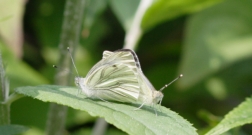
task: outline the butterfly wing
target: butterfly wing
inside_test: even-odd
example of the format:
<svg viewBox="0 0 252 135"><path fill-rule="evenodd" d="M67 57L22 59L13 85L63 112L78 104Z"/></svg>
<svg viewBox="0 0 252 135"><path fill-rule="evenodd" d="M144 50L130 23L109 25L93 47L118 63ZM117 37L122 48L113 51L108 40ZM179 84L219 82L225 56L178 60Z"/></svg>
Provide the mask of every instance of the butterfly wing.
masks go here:
<svg viewBox="0 0 252 135"><path fill-rule="evenodd" d="M138 74L138 78L139 82L140 90L138 101L138 103L142 103L144 104L151 105L153 102L153 95L154 91L156 91L152 84L149 81L142 72L139 71Z"/></svg>
<svg viewBox="0 0 252 135"><path fill-rule="evenodd" d="M138 72L139 84L140 88L140 92L138 100L138 103L146 104L148 105L152 105L160 103L160 105L163 98L163 93L159 91L157 91L146 77L143 73L144 72Z"/></svg>
<svg viewBox="0 0 252 135"><path fill-rule="evenodd" d="M122 102L136 102L139 96L140 88L137 75L138 61L135 60L134 55L131 51L127 50L121 50L113 52L105 51L103 55L103 59L96 64L89 72L86 77L85 81L85 85L88 89L93 90L95 94L94 94L93 98L97 98L106 100L110 100Z"/></svg>
<svg viewBox="0 0 252 135"><path fill-rule="evenodd" d="M140 63L137 56L134 51L130 50L126 50L126 51L130 52L130 56L129 53L122 55L125 56L120 59L120 60L124 61L125 65L127 63L129 65L134 64L134 73L137 78L138 82L138 86L140 87L139 92L139 96L137 100L138 104L139 103L150 105L154 102L155 98L156 98L154 93L158 93L151 83L150 82L143 73L140 66ZM114 52L104 51L103 56L104 59L110 56ZM133 56L134 62L133 60L129 61L128 60L133 58L127 58ZM117 50L120 51L122 50ZM132 62L134 63L129 63ZM124 49L123 51L125 51Z"/></svg>
<svg viewBox="0 0 252 135"><path fill-rule="evenodd" d="M105 64L116 64L121 63L126 65L134 71L134 74L137 74L138 71L136 70L141 70L140 63L137 56L134 51L133 51L129 49L121 49L113 52L109 51L104 51L103 53L103 57L101 61L100 61L95 65L93 67L89 72L88 75L93 72L94 72L94 70L100 67Z"/></svg>

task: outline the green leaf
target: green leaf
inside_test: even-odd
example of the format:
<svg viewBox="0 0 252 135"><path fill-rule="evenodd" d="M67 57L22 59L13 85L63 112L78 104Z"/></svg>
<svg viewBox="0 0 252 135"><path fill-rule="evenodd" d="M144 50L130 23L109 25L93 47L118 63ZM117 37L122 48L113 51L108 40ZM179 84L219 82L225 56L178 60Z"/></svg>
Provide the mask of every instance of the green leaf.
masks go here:
<svg viewBox="0 0 252 135"><path fill-rule="evenodd" d="M198 11L199 11L216 3L221 1L223 0L154 0L154 2L152 6L147 10L143 18L142 23L142 28L145 30L149 29L163 22L177 17L182 15L192 13Z"/></svg>
<svg viewBox="0 0 252 135"><path fill-rule="evenodd" d="M137 134L139 135L144 134L155 135L153 134L186 135L195 135L197 134L194 127L192 127L190 123L174 112L164 107L159 108L163 111L158 111L158 116L155 115L153 108L146 106L141 109L137 111L132 110L139 106L135 106L127 104L110 102L96 101L87 98L82 94L76 95L78 90L77 88L49 85L42 85L44 86L30 87L32 86L24 87L20 87L16 89L17 93L32 97L41 100L45 102L53 102L71 107L75 109L86 111L93 116L104 117L106 121L114 125L120 129L130 134Z"/></svg>
<svg viewBox="0 0 252 135"><path fill-rule="evenodd" d="M138 7L140 0L110 0L110 5L115 14L126 31L129 30L130 27L136 11Z"/></svg>
<svg viewBox="0 0 252 135"><path fill-rule="evenodd" d="M248 98L236 108L227 114L223 120L215 127L209 131L206 135L218 135L223 133L235 127L242 126L242 125L252 123L252 98Z"/></svg>
<svg viewBox="0 0 252 135"><path fill-rule="evenodd" d="M187 88L192 86L201 81L208 76L215 73L220 70L242 60L244 60L252 56L252 24L251 26L252 18L246 13L252 12L252 1L248 0L230 0L214 6L195 15L191 17L187 25L187 27L184 44L184 49L181 63L179 73L182 73L186 76L178 82L181 88Z"/></svg>
<svg viewBox="0 0 252 135"><path fill-rule="evenodd" d="M0 128L0 135L13 135L20 134L28 130L28 128L24 126L18 125L1 125Z"/></svg>

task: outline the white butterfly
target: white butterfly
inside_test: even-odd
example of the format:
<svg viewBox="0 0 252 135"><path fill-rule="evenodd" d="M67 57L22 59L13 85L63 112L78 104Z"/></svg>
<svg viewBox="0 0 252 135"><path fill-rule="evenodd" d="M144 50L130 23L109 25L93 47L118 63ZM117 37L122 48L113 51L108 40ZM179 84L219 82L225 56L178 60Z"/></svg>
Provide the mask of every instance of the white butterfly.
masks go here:
<svg viewBox="0 0 252 135"><path fill-rule="evenodd" d="M152 105L161 104L163 97L162 90L182 76L180 76L170 83L164 86L161 90L157 91L145 76L142 71L140 65L138 58L134 51L129 49L122 49L113 52L107 51L103 51L103 58L98 63L94 65L88 73L85 78L79 77L79 76L75 78L75 83L82 91L87 97L95 99L100 99L104 101L114 101L132 103L139 103L142 105L138 109L145 105Z"/></svg>

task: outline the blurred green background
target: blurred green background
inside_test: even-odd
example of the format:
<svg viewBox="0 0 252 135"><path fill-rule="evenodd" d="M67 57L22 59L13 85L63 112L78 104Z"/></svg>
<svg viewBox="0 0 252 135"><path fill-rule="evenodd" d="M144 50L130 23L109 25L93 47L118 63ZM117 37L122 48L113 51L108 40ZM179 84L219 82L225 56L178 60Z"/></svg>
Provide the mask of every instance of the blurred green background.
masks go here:
<svg viewBox="0 0 252 135"><path fill-rule="evenodd" d="M164 97L162 105L178 113L193 124L197 128L199 133L203 133L215 125L222 117L252 94L252 0L182 0L175 2L171 0L156 0L146 13L142 21L143 35L137 46L136 52L138 56L144 73L157 90L182 73L184 77L164 90ZM0 48L10 82L11 92L18 86L32 86L42 84L53 84L55 70L51 66L58 63L58 47L60 39L65 1L61 0L39 0L33 1L17 0L0 0ZM87 0L82 28L80 35L81 39L75 57L76 64L81 76L85 76L91 67L102 58L102 51L107 50L112 51L123 48L125 34L129 28L134 14L140 1L138 0ZM32 128L25 134L43 134L45 128L49 104L40 101L25 97L13 103L11 109L11 123L25 125ZM94 124L94 118L83 112L69 108L66 128L68 133L73 134L84 133L89 134ZM247 125L237 129L239 134L252 134L252 125ZM107 134L125 134L111 125L107 129Z"/></svg>

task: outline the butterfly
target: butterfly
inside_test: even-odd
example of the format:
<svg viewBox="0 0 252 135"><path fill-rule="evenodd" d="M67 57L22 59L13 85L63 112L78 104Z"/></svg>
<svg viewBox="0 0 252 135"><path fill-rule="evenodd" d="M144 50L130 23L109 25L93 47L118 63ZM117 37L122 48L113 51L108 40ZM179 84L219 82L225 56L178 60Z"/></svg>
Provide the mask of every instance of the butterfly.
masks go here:
<svg viewBox="0 0 252 135"><path fill-rule="evenodd" d="M102 59L92 67L88 73L85 78L83 78L78 76L74 79L76 84L87 97L94 99L99 99L105 101L113 101L131 103L137 103L142 104L136 109L140 109L144 105L149 105L153 106L157 104L161 104L164 95L161 91L182 76L181 75L170 83L166 85L161 89L157 91L143 73L141 68L140 63L136 54L133 50L129 49L121 49L113 52L109 51L104 51ZM74 64L74 66L78 75L78 72ZM73 58L71 57L71 58L73 62Z"/></svg>

